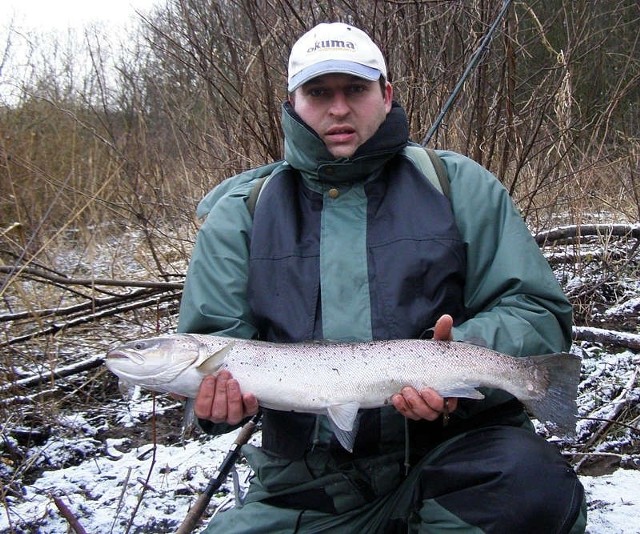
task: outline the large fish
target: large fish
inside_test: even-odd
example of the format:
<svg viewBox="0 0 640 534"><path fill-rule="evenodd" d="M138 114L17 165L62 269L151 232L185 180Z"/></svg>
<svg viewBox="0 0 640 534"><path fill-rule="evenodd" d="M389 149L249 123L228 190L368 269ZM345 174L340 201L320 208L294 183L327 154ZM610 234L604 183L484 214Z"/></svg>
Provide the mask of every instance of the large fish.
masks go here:
<svg viewBox="0 0 640 534"><path fill-rule="evenodd" d="M559 430L570 433L575 431L577 406L576 400L581 364L579 356L565 353L528 357L511 357L480 346L456 342L419 340L398 340L351 343L317 342L282 344L198 334L176 334L129 342L107 353L106 366L123 381L154 391L172 393L192 398L196 396L201 380L207 375L226 368L238 381L242 391L255 394L261 406L277 410L327 414L338 439L349 450L354 440L354 425L359 409L374 408L389 404L391 396L406 386L422 389L430 386L444 397L484 398L478 387L497 388L508 392L520 400L533 415L543 422L550 422Z"/></svg>

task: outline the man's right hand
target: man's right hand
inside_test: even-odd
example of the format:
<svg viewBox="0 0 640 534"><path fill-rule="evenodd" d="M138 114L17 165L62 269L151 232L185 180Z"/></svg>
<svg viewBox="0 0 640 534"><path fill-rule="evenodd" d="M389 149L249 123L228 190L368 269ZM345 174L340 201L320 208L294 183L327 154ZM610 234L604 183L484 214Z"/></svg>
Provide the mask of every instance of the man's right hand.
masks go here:
<svg viewBox="0 0 640 534"><path fill-rule="evenodd" d="M238 383L228 371L221 371L216 375L211 375L204 378L195 399L194 411L197 418L209 420L215 423L226 423L230 425L236 425L244 419L257 413L259 408L257 398L252 394L243 394Z"/></svg>

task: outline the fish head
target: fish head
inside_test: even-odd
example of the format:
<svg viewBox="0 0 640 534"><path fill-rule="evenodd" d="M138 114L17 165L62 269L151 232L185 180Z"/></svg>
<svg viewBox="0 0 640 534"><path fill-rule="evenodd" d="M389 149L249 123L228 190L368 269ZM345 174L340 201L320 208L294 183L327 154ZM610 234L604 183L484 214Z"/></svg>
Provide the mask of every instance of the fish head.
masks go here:
<svg viewBox="0 0 640 534"><path fill-rule="evenodd" d="M197 339L186 335L169 335L127 342L111 350L107 354L105 363L108 369L119 377L124 382L157 391L172 391L170 384L182 373L191 366L197 363L200 356L200 344Z"/></svg>

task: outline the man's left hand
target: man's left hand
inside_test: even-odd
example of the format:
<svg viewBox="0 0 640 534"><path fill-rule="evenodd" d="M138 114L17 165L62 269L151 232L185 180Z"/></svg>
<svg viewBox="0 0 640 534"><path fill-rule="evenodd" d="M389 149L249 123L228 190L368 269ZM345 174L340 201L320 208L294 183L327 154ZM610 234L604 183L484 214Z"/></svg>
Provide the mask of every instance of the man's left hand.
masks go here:
<svg viewBox="0 0 640 534"><path fill-rule="evenodd" d="M425 419L430 421L434 421L444 414L445 420L448 420L448 414L452 412L457 408L458 398L451 398L445 399L434 390L429 388L419 391L412 387L407 386L402 389L400 393L393 396L391 400L396 409L407 418L415 420ZM443 341L448 340L452 340L452 332L453 320L451 316L444 315L438 319L434 328L434 334L433 339Z"/></svg>

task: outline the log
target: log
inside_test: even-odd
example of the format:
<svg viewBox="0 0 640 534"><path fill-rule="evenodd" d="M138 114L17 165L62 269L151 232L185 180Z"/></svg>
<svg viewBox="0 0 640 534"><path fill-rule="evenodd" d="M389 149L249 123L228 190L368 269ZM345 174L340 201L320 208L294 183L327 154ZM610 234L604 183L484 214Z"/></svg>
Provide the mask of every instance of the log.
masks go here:
<svg viewBox="0 0 640 534"><path fill-rule="evenodd" d="M573 339L579 341L584 341L600 343L607 345L611 345L623 347L633 350L640 350L640 335L631 333L610 330L590 327L573 326Z"/></svg>
<svg viewBox="0 0 640 534"><path fill-rule="evenodd" d="M640 224L589 224L585 225L571 225L559 227L550 230L537 233L534 237L539 246L547 246L555 244L579 237L582 238L590 236L607 237L615 236L621 238L627 238L640 239Z"/></svg>
<svg viewBox="0 0 640 534"><path fill-rule="evenodd" d="M17 380L0 386L0 394L8 391L14 388L30 388L49 381L70 376L99 367L103 362L106 356L93 356L93 357L57 370L47 372Z"/></svg>
<svg viewBox="0 0 640 534"><path fill-rule="evenodd" d="M40 269L15 265L13 266L0 266L0 272L17 275L27 275L43 279L52 283L64 285L78 285L88 287L101 286L151 288L168 290L171 289L182 289L184 284L180 282L144 281L121 280L113 279L89 278L70 278L63 275L50 273Z"/></svg>

